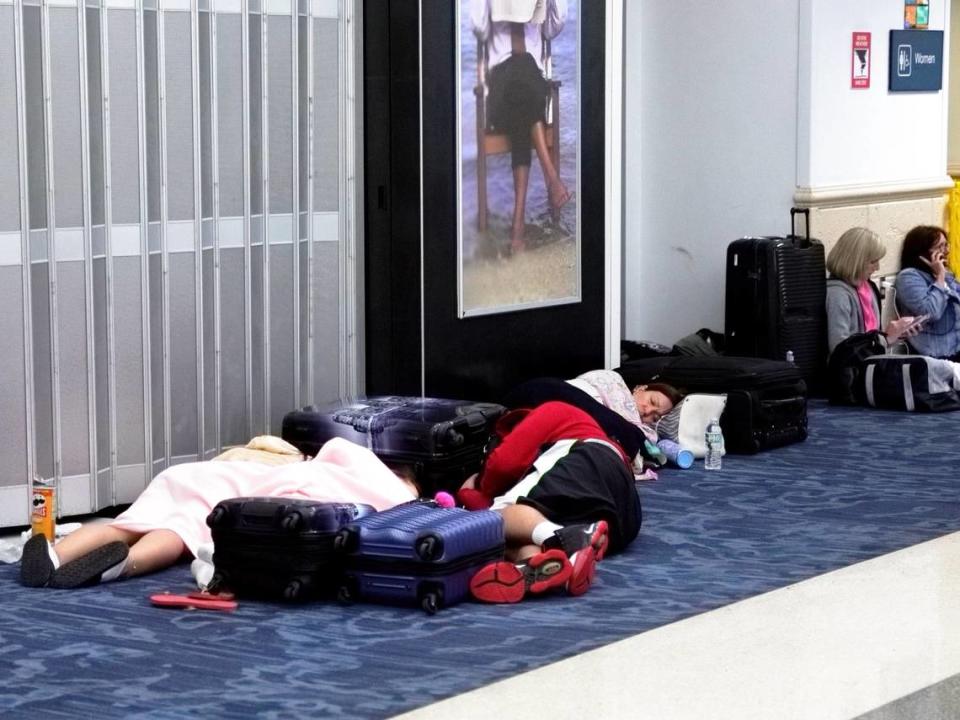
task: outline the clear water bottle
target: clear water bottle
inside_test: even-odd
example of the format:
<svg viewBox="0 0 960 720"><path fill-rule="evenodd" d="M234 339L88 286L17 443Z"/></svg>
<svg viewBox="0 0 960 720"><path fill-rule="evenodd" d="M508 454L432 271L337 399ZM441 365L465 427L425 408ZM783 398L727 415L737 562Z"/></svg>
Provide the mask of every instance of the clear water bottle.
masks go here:
<svg viewBox="0 0 960 720"><path fill-rule="evenodd" d="M724 452L724 440L721 427L717 418L713 418L709 423L706 429L705 434L706 453L705 462L705 469L710 470L720 470L722 465L722 456Z"/></svg>

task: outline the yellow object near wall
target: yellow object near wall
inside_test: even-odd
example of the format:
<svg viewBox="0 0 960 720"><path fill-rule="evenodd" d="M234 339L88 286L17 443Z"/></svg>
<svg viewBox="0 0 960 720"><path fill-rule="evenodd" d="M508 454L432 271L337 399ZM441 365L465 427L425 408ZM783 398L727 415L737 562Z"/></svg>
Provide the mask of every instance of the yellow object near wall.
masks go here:
<svg viewBox="0 0 960 720"><path fill-rule="evenodd" d="M947 209L947 226L949 241L949 251L948 262L949 268L954 275L960 277L960 179L954 178L954 186L950 193Z"/></svg>

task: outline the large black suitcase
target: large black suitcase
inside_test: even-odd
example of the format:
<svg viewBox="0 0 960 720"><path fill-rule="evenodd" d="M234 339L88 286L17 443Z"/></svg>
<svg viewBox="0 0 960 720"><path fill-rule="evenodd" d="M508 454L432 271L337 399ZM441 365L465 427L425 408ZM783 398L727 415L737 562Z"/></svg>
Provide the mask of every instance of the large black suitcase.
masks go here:
<svg viewBox="0 0 960 720"><path fill-rule="evenodd" d="M819 393L823 391L827 353L825 301L826 279L824 246L809 236L809 211L792 208L791 213L791 234L786 237L748 237L731 242L727 250L725 319L725 351L727 355L757 357L782 360L791 358L799 368L811 392ZM805 237L796 236L794 221L796 213L805 213L807 217Z"/></svg>
<svg viewBox="0 0 960 720"><path fill-rule="evenodd" d="M324 442L333 437L342 437L368 448L387 464L411 465L416 472L422 495L430 496L437 490L456 490L469 475L478 471L495 421L504 413L504 407L498 404L434 398L391 396L376 396L324 407L311 406L288 413L282 421L282 437L308 455L315 455Z"/></svg>
<svg viewBox="0 0 960 720"><path fill-rule="evenodd" d="M342 558L334 547L337 534L346 525L375 512L373 506L358 504L321 502L292 498L243 497L225 500L217 504L206 519L214 541L214 576L210 586L215 589L227 589L241 596L272 599L303 600L332 594L340 585Z"/></svg>
<svg viewBox="0 0 960 720"><path fill-rule="evenodd" d="M652 382L665 382L691 393L727 393L727 403L720 420L727 451L748 454L805 440L807 436L807 395L806 384L799 370L793 363L759 358L703 355L643 359L629 362L617 369L629 387Z"/></svg>

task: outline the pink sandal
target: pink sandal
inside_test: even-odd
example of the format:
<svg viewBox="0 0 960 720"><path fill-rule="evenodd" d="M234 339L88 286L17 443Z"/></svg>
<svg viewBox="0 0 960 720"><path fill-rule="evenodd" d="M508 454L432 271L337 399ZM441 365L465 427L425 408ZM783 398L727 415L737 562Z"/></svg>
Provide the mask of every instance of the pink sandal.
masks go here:
<svg viewBox="0 0 960 720"><path fill-rule="evenodd" d="M228 593L216 594L200 591L183 594L175 594L168 592L154 594L150 596L150 600L153 605L159 607L190 609L200 609L224 611L233 611L239 606L233 595Z"/></svg>

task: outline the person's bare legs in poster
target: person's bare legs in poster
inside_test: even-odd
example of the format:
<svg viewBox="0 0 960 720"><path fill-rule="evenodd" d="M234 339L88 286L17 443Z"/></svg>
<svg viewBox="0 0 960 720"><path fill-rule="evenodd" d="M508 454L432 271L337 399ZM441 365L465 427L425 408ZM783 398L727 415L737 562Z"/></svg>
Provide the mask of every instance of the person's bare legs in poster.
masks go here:
<svg viewBox="0 0 960 720"><path fill-rule="evenodd" d="M547 142L545 124L541 121L536 121L531 128L531 139L542 168L548 194L549 203L552 210L558 210L571 199L571 194L560 178L559 170L553 163Z"/></svg>
<svg viewBox="0 0 960 720"><path fill-rule="evenodd" d="M541 164L550 206L552 210L558 210L570 200L571 194L561 179L558 170L552 160L547 142L544 122L537 120L530 128L531 141ZM514 194L514 207L511 231L511 251L515 254L525 249L525 210L529 183L530 165L518 165L513 168Z"/></svg>
<svg viewBox="0 0 960 720"><path fill-rule="evenodd" d="M511 234L511 252L515 254L525 249L525 212L526 200L529 182L530 165L518 165L513 167L514 197L514 207Z"/></svg>

